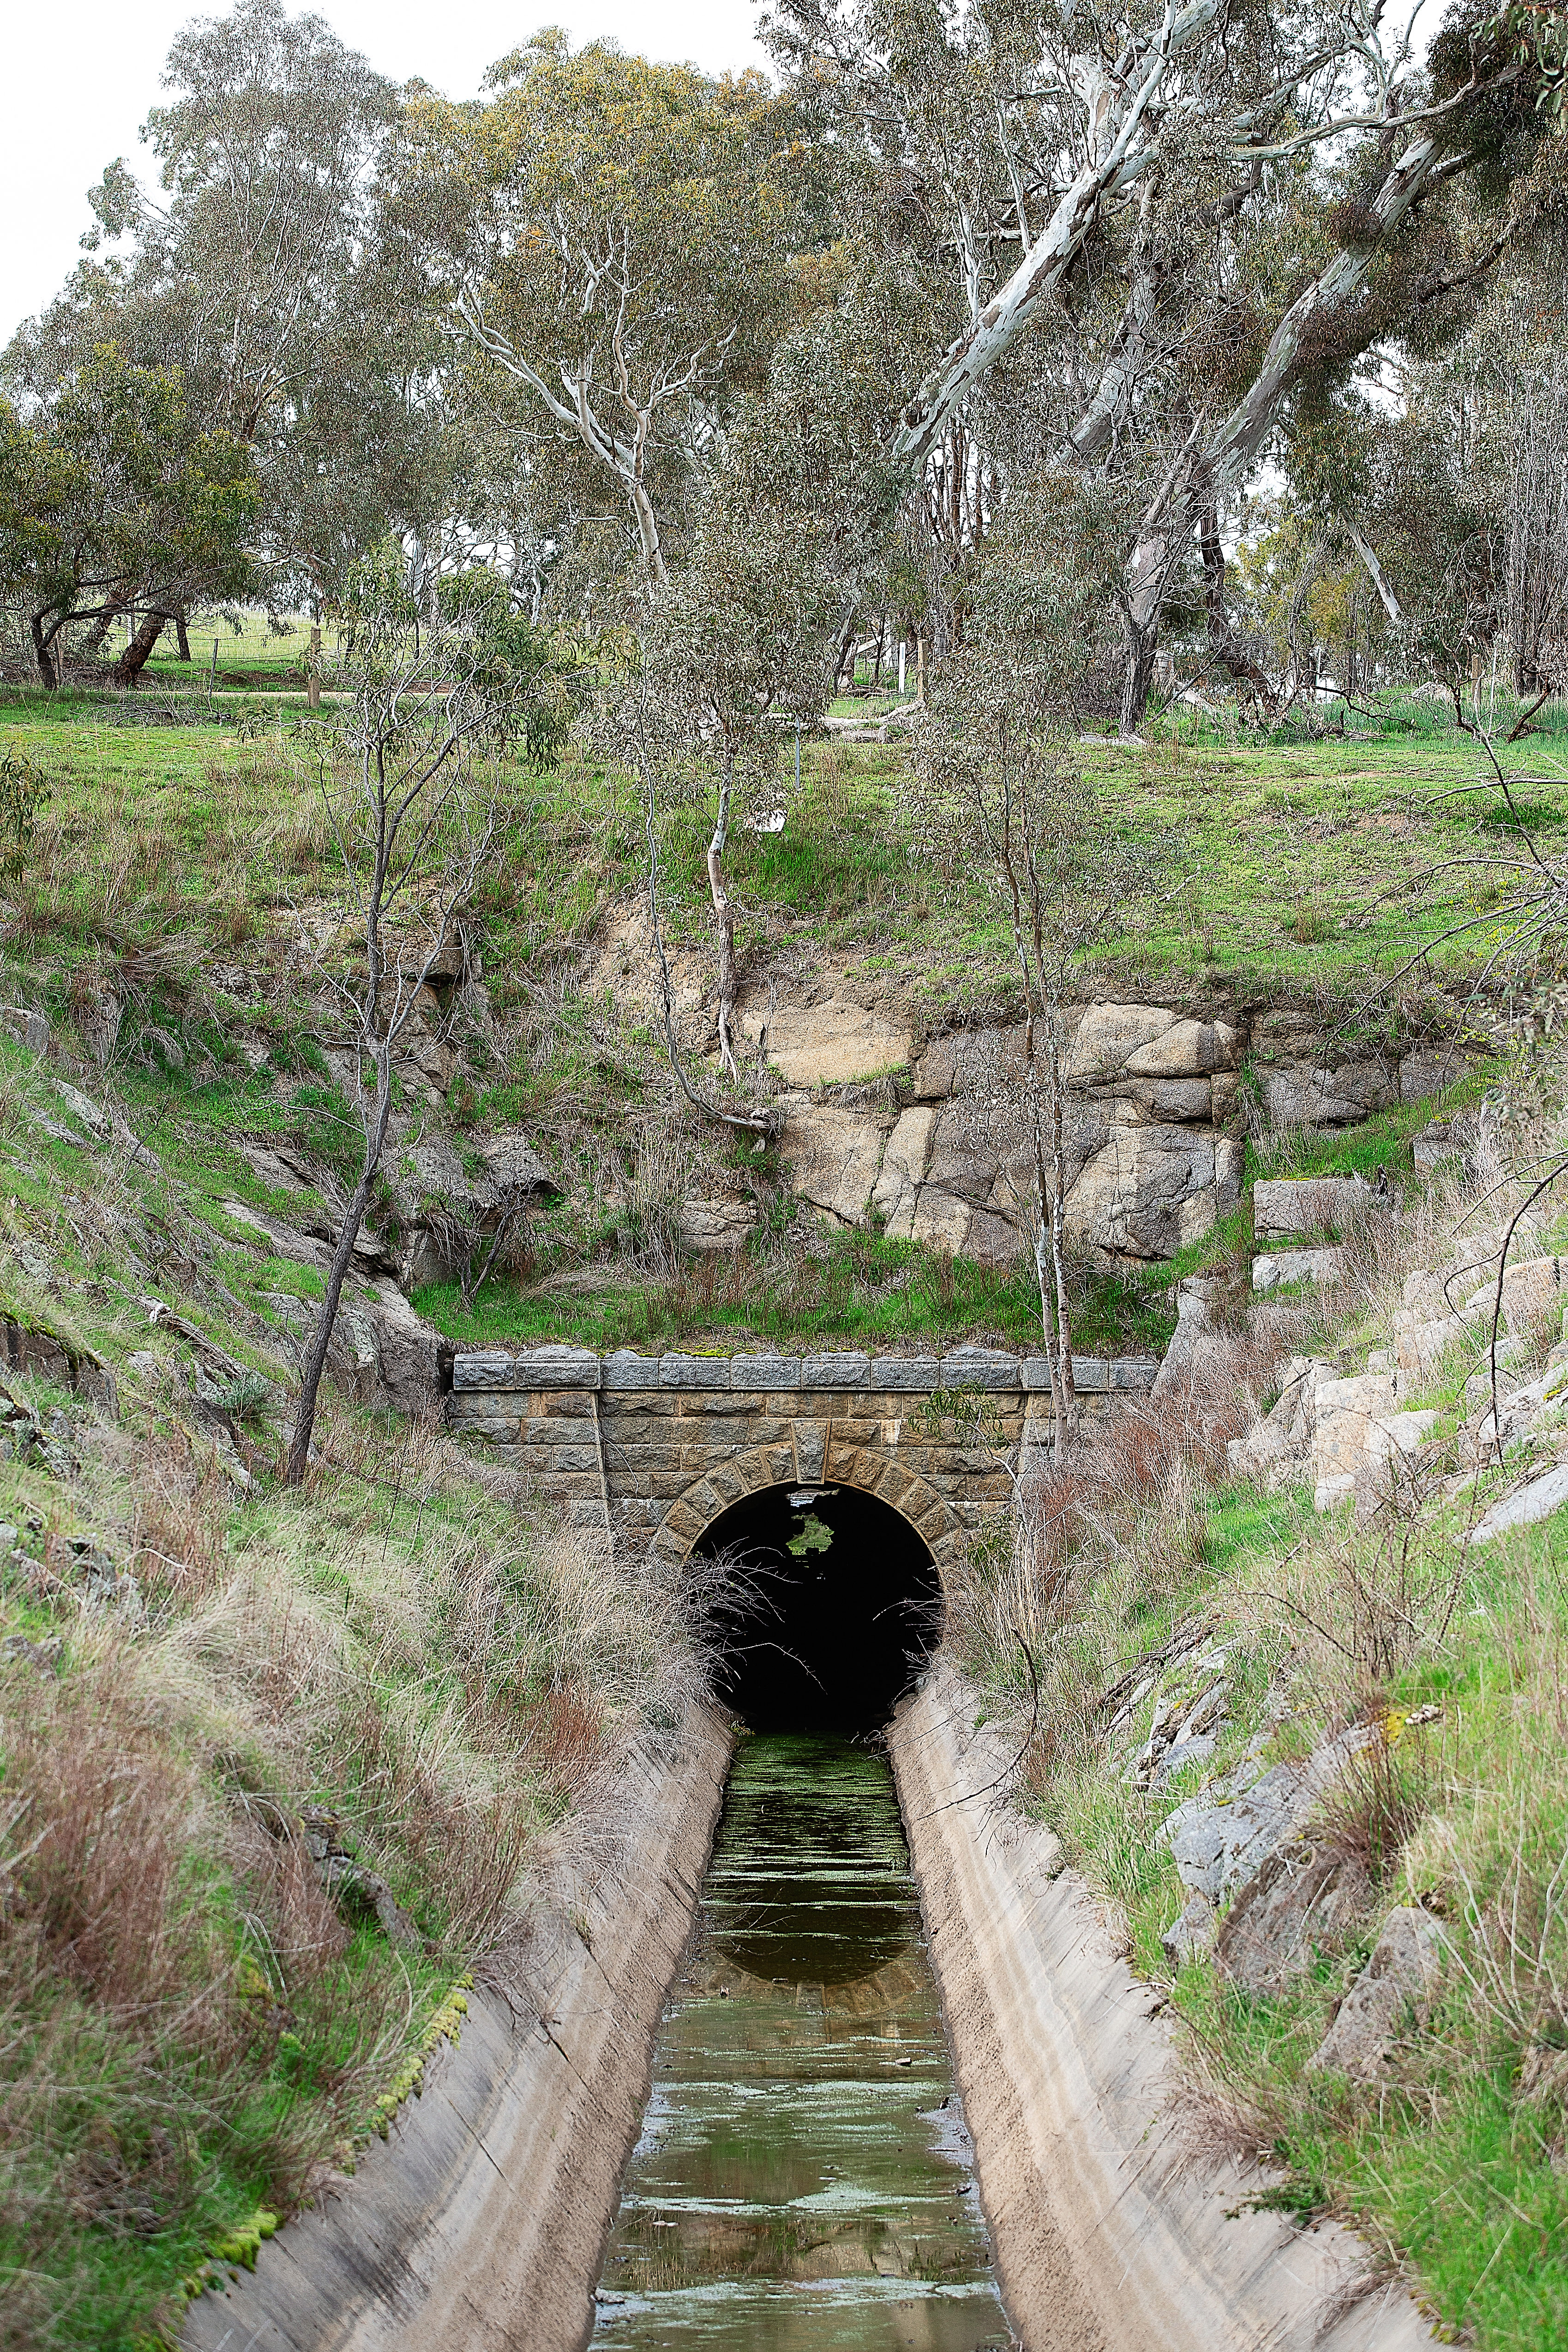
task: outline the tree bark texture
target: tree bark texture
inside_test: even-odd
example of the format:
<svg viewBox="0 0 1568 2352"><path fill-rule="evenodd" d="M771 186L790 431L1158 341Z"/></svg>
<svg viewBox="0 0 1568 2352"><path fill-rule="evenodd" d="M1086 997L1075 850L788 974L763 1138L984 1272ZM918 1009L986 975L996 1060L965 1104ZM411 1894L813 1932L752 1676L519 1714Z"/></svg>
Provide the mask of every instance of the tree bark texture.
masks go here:
<svg viewBox="0 0 1568 2352"><path fill-rule="evenodd" d="M143 617L131 641L116 664L111 674L113 685L122 688L134 688L166 624L166 614L150 611Z"/></svg>

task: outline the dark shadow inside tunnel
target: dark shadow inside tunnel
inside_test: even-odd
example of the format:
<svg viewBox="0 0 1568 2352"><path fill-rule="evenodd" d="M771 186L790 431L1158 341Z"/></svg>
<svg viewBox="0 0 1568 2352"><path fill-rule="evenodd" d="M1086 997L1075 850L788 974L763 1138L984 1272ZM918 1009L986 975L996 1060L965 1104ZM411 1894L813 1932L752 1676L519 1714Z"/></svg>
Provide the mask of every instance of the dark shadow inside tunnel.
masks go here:
<svg viewBox="0 0 1568 2352"><path fill-rule="evenodd" d="M928 1548L906 1520L886 1504L852 1486L780 1486L765 1489L734 1505L713 1522L695 1548L696 1556L719 1563L722 1577L716 1627L723 1654L717 1693L754 1730L819 1730L851 1735L883 1726L941 1637L941 1580Z"/></svg>

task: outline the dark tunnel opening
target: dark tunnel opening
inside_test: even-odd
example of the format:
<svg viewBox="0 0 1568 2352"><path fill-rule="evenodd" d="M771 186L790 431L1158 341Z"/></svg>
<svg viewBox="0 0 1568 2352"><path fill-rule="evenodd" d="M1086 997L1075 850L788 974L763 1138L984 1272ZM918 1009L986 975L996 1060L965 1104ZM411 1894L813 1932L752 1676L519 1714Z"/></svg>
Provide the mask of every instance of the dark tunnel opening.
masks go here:
<svg viewBox="0 0 1568 2352"><path fill-rule="evenodd" d="M877 1497L849 1486L779 1486L763 1490L732 1506L711 1525L696 1547L697 1556L724 1562L727 1573L718 1615L723 1660L717 1693L756 1731L817 1731L852 1736L884 1725L941 1637L942 1584L929 1549L906 1520Z"/></svg>

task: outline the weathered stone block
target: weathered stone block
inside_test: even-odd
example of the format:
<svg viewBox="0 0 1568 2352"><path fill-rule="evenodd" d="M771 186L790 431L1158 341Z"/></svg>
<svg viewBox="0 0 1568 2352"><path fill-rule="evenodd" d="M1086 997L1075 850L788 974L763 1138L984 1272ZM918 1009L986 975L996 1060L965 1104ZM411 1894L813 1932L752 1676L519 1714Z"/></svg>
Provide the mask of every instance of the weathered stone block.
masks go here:
<svg viewBox="0 0 1568 2352"><path fill-rule="evenodd" d="M990 1391L1016 1389L1020 1381L1019 1358L1008 1352L967 1345L947 1353L941 1358L942 1385L946 1388L973 1388Z"/></svg>
<svg viewBox="0 0 1568 2352"><path fill-rule="evenodd" d="M936 1356L904 1357L881 1355L871 1359L868 1375L870 1387L887 1392L928 1392L943 1385L941 1360Z"/></svg>
<svg viewBox="0 0 1568 2352"><path fill-rule="evenodd" d="M1159 1369L1159 1359L1137 1357L1112 1360L1109 1366L1110 1386L1113 1391L1145 1391L1152 1386Z"/></svg>
<svg viewBox="0 0 1568 2352"><path fill-rule="evenodd" d="M731 1360L731 1381L734 1387L751 1391L773 1392L793 1391L799 1389L800 1381L800 1359L770 1354L737 1354Z"/></svg>
<svg viewBox="0 0 1568 2352"><path fill-rule="evenodd" d="M507 1387L540 1390L562 1388L596 1389L601 1384L602 1362L596 1351L563 1346L549 1345L535 1349L517 1351L489 1351L455 1357L454 1364L454 1388Z"/></svg>
<svg viewBox="0 0 1568 2352"><path fill-rule="evenodd" d="M1111 1385L1109 1360L1074 1357L1072 1360L1074 1391L1084 1393L1107 1391Z"/></svg>
<svg viewBox="0 0 1568 2352"><path fill-rule="evenodd" d="M870 1358L859 1351L841 1351L808 1357L801 1361L801 1388L836 1391L863 1388L869 1385Z"/></svg>
<svg viewBox="0 0 1568 2352"><path fill-rule="evenodd" d="M664 1355L659 1360L661 1387L664 1389L699 1390L704 1389L727 1390L731 1387L730 1360L727 1357L709 1357L674 1352Z"/></svg>
<svg viewBox="0 0 1568 2352"><path fill-rule="evenodd" d="M683 1458L713 1459L724 1454L749 1449L755 1441L753 1423L744 1419L694 1418L674 1424Z"/></svg>
<svg viewBox="0 0 1568 2352"><path fill-rule="evenodd" d="M660 1359L645 1357L631 1350L617 1350L603 1359L603 1388L611 1391L629 1391L658 1388Z"/></svg>
<svg viewBox="0 0 1568 2352"><path fill-rule="evenodd" d="M791 1475L798 1474L802 1480L814 1484L821 1481L825 1475L826 1424L798 1422L795 1426Z"/></svg>
<svg viewBox="0 0 1568 2352"><path fill-rule="evenodd" d="M517 1445L520 1437L520 1423L515 1416L466 1416L460 1423L455 1420L448 1423L457 1436Z"/></svg>
<svg viewBox="0 0 1568 2352"><path fill-rule="evenodd" d="M455 1393L470 1391L518 1388L528 1384L517 1376L517 1359L510 1350L462 1351L454 1357L453 1387Z"/></svg>

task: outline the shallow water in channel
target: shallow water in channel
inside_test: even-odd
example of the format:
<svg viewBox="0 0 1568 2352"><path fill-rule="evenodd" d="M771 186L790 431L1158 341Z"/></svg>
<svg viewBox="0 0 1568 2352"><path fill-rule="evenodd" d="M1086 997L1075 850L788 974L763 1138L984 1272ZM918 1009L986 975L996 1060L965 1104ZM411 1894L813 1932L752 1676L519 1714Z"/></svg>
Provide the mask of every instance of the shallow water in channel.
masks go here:
<svg viewBox="0 0 1568 2352"><path fill-rule="evenodd" d="M657 2039L653 2091L598 2291L594 2346L622 2352L670 2346L719 2352L981 2352L1012 2341L998 2297L890 1771L881 1755L831 1736L763 1735L741 1742L704 1890L698 1932Z"/></svg>

